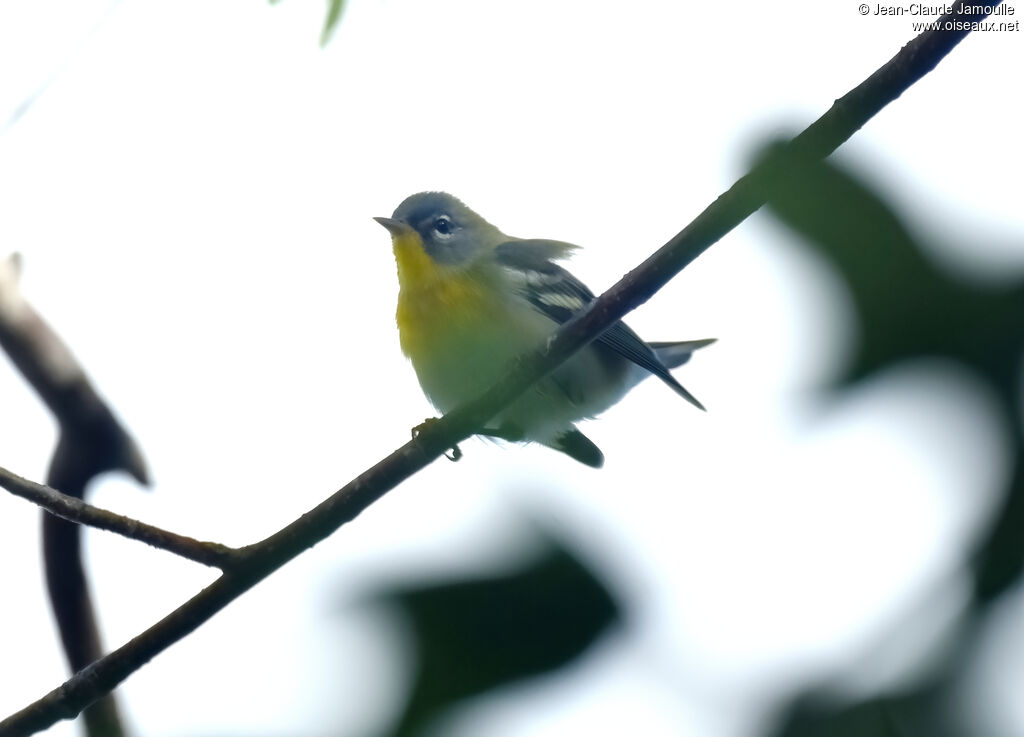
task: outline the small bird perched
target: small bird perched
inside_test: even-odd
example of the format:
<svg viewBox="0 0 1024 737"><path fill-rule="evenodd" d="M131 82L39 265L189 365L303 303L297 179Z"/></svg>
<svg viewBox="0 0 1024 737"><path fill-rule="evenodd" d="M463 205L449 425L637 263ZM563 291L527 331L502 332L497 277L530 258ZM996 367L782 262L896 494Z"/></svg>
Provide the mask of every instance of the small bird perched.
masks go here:
<svg viewBox="0 0 1024 737"><path fill-rule="evenodd" d="M594 299L592 291L555 261L566 258L577 246L553 240L523 239L507 236L453 196L442 192L424 192L407 197L389 218L374 218L391 233L400 286L396 316L402 351L411 360L425 395L442 414L483 393L507 371L512 358L538 347L556 328ZM593 468L604 463L601 450L574 426L578 420L594 417L616 403L638 382L653 374L698 408L704 408L668 371L688 361L693 351L714 341L704 340L647 344L620 320L532 387L492 419L480 434L512 441L535 441L562 452Z"/></svg>

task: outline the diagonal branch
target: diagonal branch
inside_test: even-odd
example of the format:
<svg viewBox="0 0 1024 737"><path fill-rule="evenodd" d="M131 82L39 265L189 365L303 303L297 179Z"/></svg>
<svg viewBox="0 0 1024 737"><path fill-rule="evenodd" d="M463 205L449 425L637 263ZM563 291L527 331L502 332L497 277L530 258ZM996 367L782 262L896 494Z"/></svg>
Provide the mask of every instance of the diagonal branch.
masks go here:
<svg viewBox="0 0 1024 737"><path fill-rule="evenodd" d="M24 736L46 728L62 718L71 718L90 703L110 691L151 658L191 632L256 583L351 520L381 496L467 437L528 387L652 295L694 259L763 204L773 164L762 164L738 181L668 243L592 303L586 311L563 325L541 348L520 358L508 376L484 395L423 428L418 436L372 467L309 512L261 542L241 549L239 564L179 608L123 646L84 669L61 686L0 723L0 737ZM968 31L927 31L909 42L894 58L833 105L831 109L790 143L806 156L826 157L880 110L926 74L966 36ZM961 0L953 12L939 19L938 24L960 18Z"/></svg>
<svg viewBox="0 0 1024 737"><path fill-rule="evenodd" d="M11 493L30 501L65 520L109 531L150 545L202 564L223 569L229 567L235 556L235 549L217 543L201 541L156 527L137 520L99 508L49 487L20 477L0 466L0 485Z"/></svg>

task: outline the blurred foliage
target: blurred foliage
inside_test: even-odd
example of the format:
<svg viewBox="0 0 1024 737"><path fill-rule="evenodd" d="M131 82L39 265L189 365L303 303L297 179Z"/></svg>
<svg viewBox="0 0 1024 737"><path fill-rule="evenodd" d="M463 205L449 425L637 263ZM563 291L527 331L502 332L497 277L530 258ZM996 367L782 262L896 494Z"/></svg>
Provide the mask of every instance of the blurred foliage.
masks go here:
<svg viewBox="0 0 1024 737"><path fill-rule="evenodd" d="M1024 346L1024 284L983 286L958 279L928 258L927 252L917 244L890 208L865 186L829 163L808 161L778 148L773 155L778 166L769 206L774 213L807 240L845 282L853 301L861 334L854 360L840 383L847 385L903 360L920 357L946 357L969 366L1010 402L1018 390L1020 359Z"/></svg>
<svg viewBox="0 0 1024 737"><path fill-rule="evenodd" d="M328 0L328 10L324 25L321 32L320 41L321 46L326 45L331 38L340 20L345 5L344 0Z"/></svg>
<svg viewBox="0 0 1024 737"><path fill-rule="evenodd" d="M510 571L476 578L395 587L372 595L368 600L408 624L412 666L409 695L402 714L388 734L404 737L421 734L449 710L466 700L530 677L552 673L576 660L611 626L621 620L619 604L586 564L549 535L528 562Z"/></svg>
<svg viewBox="0 0 1024 737"><path fill-rule="evenodd" d="M1020 580L1024 564L1024 446L1022 439L1021 369L1024 352L1024 280L991 284L963 281L931 259L889 206L863 183L833 164L803 157L788 147L778 145L764 154L770 173L767 195L769 210L804 238L807 245L833 269L847 288L853 304L858 338L850 365L835 383L839 391L906 360L933 357L954 361L970 369L996 393L1017 453L1012 477L1000 508L979 542L972 561L973 595L968 611L948 645L948 653L929 674L900 693L880 694L854 704L838 704L816 688L795 698L772 733L776 737L966 737L975 735L951 709L953 690L974 645L990 603Z"/></svg>
<svg viewBox="0 0 1024 737"><path fill-rule="evenodd" d="M328 6L327 13L320 37L320 45L325 46L331 39L336 29L345 8L345 0L327 0ZM271 5L277 4L282 0L269 0Z"/></svg>
<svg viewBox="0 0 1024 737"><path fill-rule="evenodd" d="M838 705L823 696L803 696L790 707L785 726L776 735L787 737L905 737L912 735L928 735L932 737L952 737L958 734L956 725L942 716L942 707L936 700L941 691L935 684L906 694L886 695L849 705Z"/></svg>

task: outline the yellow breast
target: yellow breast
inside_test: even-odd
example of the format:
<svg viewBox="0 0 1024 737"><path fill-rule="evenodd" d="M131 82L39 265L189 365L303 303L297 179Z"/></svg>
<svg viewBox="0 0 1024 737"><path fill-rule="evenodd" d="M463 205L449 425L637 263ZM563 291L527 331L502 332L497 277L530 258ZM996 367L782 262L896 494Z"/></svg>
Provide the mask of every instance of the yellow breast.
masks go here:
<svg viewBox="0 0 1024 737"><path fill-rule="evenodd" d="M509 299L503 288L501 273L483 264L469 268L438 265L424 252L418 234L400 234L393 239L400 286L396 318L402 350L412 363L423 391L436 408L445 412L488 389L507 371L511 360L525 351L536 347L554 327L553 321L528 306ZM533 391L529 400L521 398L502 414L519 427L536 430L537 420L550 414L551 392ZM561 403L574 418L579 419L580 411L566 402ZM563 417L556 412L556 426L564 428Z"/></svg>
<svg viewBox="0 0 1024 737"><path fill-rule="evenodd" d="M398 270L400 288L396 320L399 330L402 350L416 365L430 358L433 353L458 348L450 343L487 324L490 312L485 283L475 274L437 264L423 251L422 242L416 233L395 237L393 243Z"/></svg>

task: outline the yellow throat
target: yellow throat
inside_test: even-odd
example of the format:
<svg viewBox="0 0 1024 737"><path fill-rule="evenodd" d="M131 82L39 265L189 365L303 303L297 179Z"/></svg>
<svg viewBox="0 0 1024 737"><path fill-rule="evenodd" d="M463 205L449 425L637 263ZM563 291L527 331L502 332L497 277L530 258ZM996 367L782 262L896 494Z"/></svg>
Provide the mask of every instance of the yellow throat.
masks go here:
<svg viewBox="0 0 1024 737"><path fill-rule="evenodd" d="M402 351L416 364L422 359L428 358L431 350L446 350L439 344L441 336L452 336L460 333L460 329L487 318L486 285L472 271L438 264L425 252L422 240L418 233L413 231L393 236L393 245L400 287L396 317Z"/></svg>

